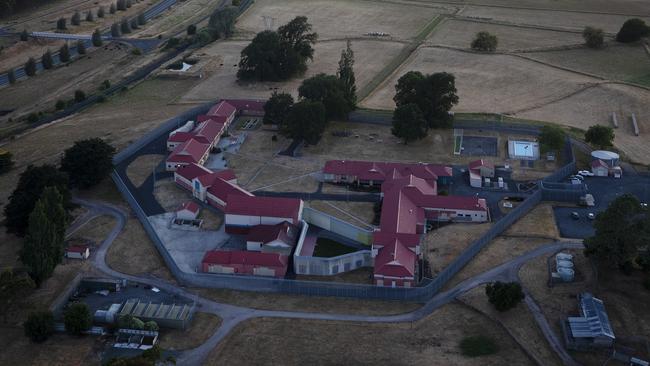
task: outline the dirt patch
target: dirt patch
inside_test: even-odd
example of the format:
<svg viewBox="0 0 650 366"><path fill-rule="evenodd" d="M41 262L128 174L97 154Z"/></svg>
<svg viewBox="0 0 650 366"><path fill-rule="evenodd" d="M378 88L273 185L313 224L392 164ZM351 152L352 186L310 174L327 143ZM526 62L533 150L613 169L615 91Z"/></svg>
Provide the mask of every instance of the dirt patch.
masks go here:
<svg viewBox="0 0 650 366"><path fill-rule="evenodd" d="M139 156L132 162L128 165L126 172L128 178L135 187L140 187L145 181L152 173L155 168L166 156L157 154L148 154Z"/></svg>
<svg viewBox="0 0 650 366"><path fill-rule="evenodd" d="M286 294L239 291L224 289L203 289L191 289L201 296L219 302L256 309L330 313L331 314L389 315L410 312L419 308L422 304L396 301L386 301L345 298L309 296L290 295Z"/></svg>
<svg viewBox="0 0 650 366"><path fill-rule="evenodd" d="M422 244L422 251L427 261L429 262L431 274L434 275L445 269L453 260L491 227L491 223L480 224L454 223L436 229L426 234L425 239Z"/></svg>
<svg viewBox="0 0 650 366"><path fill-rule="evenodd" d="M580 34L576 33L564 32L526 28L521 28L504 25L493 24L456 19L448 19L436 29L434 33L427 40L434 44L445 45L455 47L470 48L471 43L475 37L476 33L486 31L497 36L498 40L498 50L503 51L517 50L535 48L554 47L567 45L582 44L584 41Z"/></svg>
<svg viewBox="0 0 650 366"><path fill-rule="evenodd" d="M540 204L504 232L503 236L532 237L537 237L553 239L558 239L560 236L555 220L552 205L547 203Z"/></svg>
<svg viewBox="0 0 650 366"><path fill-rule="evenodd" d="M218 230L223 223L224 219L223 214L217 214L210 210L206 209L202 209L202 210L199 216L199 219L203 220L202 229L207 230Z"/></svg>
<svg viewBox="0 0 650 366"><path fill-rule="evenodd" d="M516 344L495 324L478 313L458 304L448 304L421 321L411 323L377 324L289 319L253 319L239 325L209 356L207 365L237 364L258 365L273 363L281 363L286 365L319 364L326 360L326 364L351 364L432 365L503 365L508 364L527 365L531 363ZM498 344L500 351L493 355L468 359L461 355L458 344L463 337L478 334L488 336ZM247 352L244 344L250 344L252 339L256 345L256 352ZM286 336L277 337L278 333Z"/></svg>
<svg viewBox="0 0 650 366"><path fill-rule="evenodd" d="M581 89L598 80L596 79L557 69L509 55L487 54L480 54L440 48L419 48L397 71L391 78L360 103L365 107L379 109L394 109L393 95L398 78L409 71L419 71L426 73L445 71L455 75L459 99L459 104L455 107L456 111L503 113L531 107L555 100L559 97Z"/></svg>
<svg viewBox="0 0 650 366"><path fill-rule="evenodd" d="M196 312L193 316L192 322L188 328L184 330L176 329L163 329L160 334L159 341L160 347L167 350L182 350L191 349L199 346L205 342L214 332L220 325L222 321L218 316L212 314L201 312Z"/></svg>
<svg viewBox="0 0 650 366"><path fill-rule="evenodd" d="M297 275L295 280L318 281L326 282L349 283L367 284L369 285L373 283L372 276L373 278L373 268L369 267L363 267L352 271L339 274L331 276L317 276Z"/></svg>
<svg viewBox="0 0 650 366"><path fill-rule="evenodd" d="M341 220L366 229L371 229L374 216L374 203L370 202L357 202L335 201L323 201L313 200L308 202L309 207L328 214Z"/></svg>

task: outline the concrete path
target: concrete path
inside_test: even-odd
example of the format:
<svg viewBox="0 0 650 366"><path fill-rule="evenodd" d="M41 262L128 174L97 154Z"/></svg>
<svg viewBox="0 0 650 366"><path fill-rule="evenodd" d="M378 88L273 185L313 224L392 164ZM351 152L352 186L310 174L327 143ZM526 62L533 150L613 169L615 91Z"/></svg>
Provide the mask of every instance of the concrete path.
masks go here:
<svg viewBox="0 0 650 366"><path fill-rule="evenodd" d="M314 313L286 311L260 310L219 303L198 296L179 286L158 278L146 276L135 276L118 272L110 268L105 261L107 250L126 224L127 214L118 207L108 204L78 199L72 201L89 209L89 213L83 216L87 223L95 215L111 215L118 221L96 252L92 259L94 267L108 276L125 279L157 287L176 295L195 299L201 311L215 314L223 320L222 324L208 340L198 347L184 352L177 358L178 364L187 365L200 365L214 348L225 338L234 327L245 320L261 317L327 320L380 323L409 322L420 320L464 293L482 284L499 280L504 281L516 280L520 267L533 258L565 249L581 249L584 245L574 242L557 242L541 246L512 260L495 267L483 273L468 279L448 290L437 294L420 308L412 312L386 316L376 316ZM559 343L550 342L552 347L567 365L576 365ZM545 321L540 311L535 317L544 333L554 335L549 326L543 327Z"/></svg>

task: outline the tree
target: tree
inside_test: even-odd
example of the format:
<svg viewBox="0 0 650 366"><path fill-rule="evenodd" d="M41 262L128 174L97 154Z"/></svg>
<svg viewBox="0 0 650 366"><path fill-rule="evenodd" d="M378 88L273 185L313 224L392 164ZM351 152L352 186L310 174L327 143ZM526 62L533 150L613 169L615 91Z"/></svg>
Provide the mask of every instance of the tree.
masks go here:
<svg viewBox="0 0 650 366"><path fill-rule="evenodd" d="M265 81L279 81L283 79L278 69L279 60L280 38L276 32L268 31L264 31L257 34L251 42L242 50L237 75L238 79Z"/></svg>
<svg viewBox="0 0 650 366"><path fill-rule="evenodd" d="M141 330L145 329L145 323L141 320L129 314L125 314L127 315L120 316L118 320L118 325L120 328L129 329Z"/></svg>
<svg viewBox="0 0 650 366"><path fill-rule="evenodd" d="M213 39L226 38L230 37L234 30L234 26L238 13L237 7L227 6L229 7L225 7L217 9L212 13L209 19L208 27L212 34Z"/></svg>
<svg viewBox="0 0 650 366"><path fill-rule="evenodd" d="M650 236L648 223L646 215L638 199L633 195L625 194L612 201L606 210L597 215L593 225L595 229L595 235L585 239L585 254L592 257L601 262L605 262L615 266L622 266L635 259L638 249L647 245Z"/></svg>
<svg viewBox="0 0 650 366"><path fill-rule="evenodd" d="M159 331L159 327L157 323L154 321L149 321L144 323L144 330L151 331Z"/></svg>
<svg viewBox="0 0 650 366"><path fill-rule="evenodd" d="M642 19L636 18L626 20L616 36L616 41L623 43L628 43L637 41L646 36L650 33L650 29Z"/></svg>
<svg viewBox="0 0 650 366"><path fill-rule="evenodd" d="M100 18L104 18L105 16L105 10L103 6L100 6L98 10L97 11L97 17Z"/></svg>
<svg viewBox="0 0 650 366"><path fill-rule="evenodd" d="M565 141L565 134L563 130L559 127L555 126L549 126L547 125L542 127L541 132L539 136L539 142L541 146L541 150L544 154L549 151L558 151L562 149L564 145Z"/></svg>
<svg viewBox="0 0 650 366"><path fill-rule="evenodd" d="M48 339L54 332L54 317L51 311L38 311L36 312L31 312L23 325L26 336L30 338L33 342L40 343Z"/></svg>
<svg viewBox="0 0 650 366"><path fill-rule="evenodd" d="M103 42L100 30L96 28L92 35L91 40L92 38L92 45L95 47L100 47L103 43ZM114 23L111 28L111 32L113 32L113 26L117 26ZM85 44L84 46L84 54L85 52ZM119 31L118 33L117 37L118 35L119 37Z"/></svg>
<svg viewBox="0 0 650 366"><path fill-rule="evenodd" d="M71 18L71 24L77 26L79 26L81 22L81 15L79 11L75 11L75 12Z"/></svg>
<svg viewBox="0 0 650 366"><path fill-rule="evenodd" d="M187 28L187 34L188 36L192 36L195 35L197 30L196 25L192 24L190 24Z"/></svg>
<svg viewBox="0 0 650 366"><path fill-rule="evenodd" d="M91 10L89 10L86 15L85 20L89 22L93 22L94 20L94 16Z"/></svg>
<svg viewBox="0 0 650 366"><path fill-rule="evenodd" d="M7 75L8 82L11 84L15 84L16 83L16 79L15 72L13 68L12 68L8 70Z"/></svg>
<svg viewBox="0 0 650 366"><path fill-rule="evenodd" d="M326 112L326 117L328 120L337 119L346 119L348 114L351 110L350 106L345 97L345 87L340 79L332 75L328 75L321 73L304 80L298 90L300 97L311 101L318 101L324 104Z"/></svg>
<svg viewBox="0 0 650 366"><path fill-rule="evenodd" d="M489 301L498 311L503 312L513 308L525 298L525 296L519 283L515 282L504 283L497 281L498 282L491 283L487 285L485 291Z"/></svg>
<svg viewBox="0 0 650 366"><path fill-rule="evenodd" d="M65 235L69 222L67 213L63 205L63 197L56 187L46 187L39 201L43 202L43 209L48 220L54 224L56 237L49 245L49 256L58 264L64 255L64 249Z"/></svg>
<svg viewBox="0 0 650 366"><path fill-rule="evenodd" d="M61 110L65 109L66 105L66 102L64 100L60 99L55 103L55 109L57 110Z"/></svg>
<svg viewBox="0 0 650 366"><path fill-rule="evenodd" d="M70 51L67 43L65 43L60 47L59 52L59 58L62 63L69 62L70 60Z"/></svg>
<svg viewBox="0 0 650 366"><path fill-rule="evenodd" d="M111 14L115 14L117 9L116 8L116 4L112 3L109 8L109 13Z"/></svg>
<svg viewBox="0 0 650 366"><path fill-rule="evenodd" d="M107 79L103 81L100 86L100 90L106 90L110 88L111 86L111 84L109 80Z"/></svg>
<svg viewBox="0 0 650 366"><path fill-rule="evenodd" d="M77 46L77 52L79 55L83 55L86 54L86 50L85 41L81 40L80 39L77 43L76 48ZM101 46L102 41L101 40L101 36L100 36L98 45L96 45L96 37L94 32L92 37L93 39L93 45L97 47L100 46Z"/></svg>
<svg viewBox="0 0 650 366"><path fill-rule="evenodd" d="M70 194L68 188L68 178L66 174L58 170L55 166L51 165L34 166L30 164L20 176L17 186L9 198L8 204L5 206L4 211L6 219L5 224L8 232L13 233L19 236L24 236L28 226L29 216L46 187L52 186L57 188L63 199L63 205L66 210L70 208Z"/></svg>
<svg viewBox="0 0 650 366"><path fill-rule="evenodd" d="M65 329L73 334L81 335L83 331L90 329L92 325L92 317L88 305L84 303L72 303L66 310L64 314L64 319Z"/></svg>
<svg viewBox="0 0 650 366"><path fill-rule="evenodd" d="M393 121L392 134L402 139L406 145L408 142L424 138L427 134L427 124L418 106L412 103L408 104L402 105L395 109L393 115Z"/></svg>
<svg viewBox="0 0 650 366"><path fill-rule="evenodd" d="M606 147L612 146L615 135L613 130L611 127L599 125L593 125L595 126L590 126L585 134L585 141L601 148L602 149Z"/></svg>
<svg viewBox="0 0 650 366"><path fill-rule="evenodd" d="M425 75L416 71L410 71L399 78L396 87L396 93L393 99L398 107L402 105L413 103L417 105L422 112L429 128L443 128L450 127L453 119L449 112L453 105L458 104L458 96L456 95L455 78L452 74L443 72Z"/></svg>
<svg viewBox="0 0 650 366"><path fill-rule="evenodd" d="M85 93L81 90L75 90L74 97L75 102L78 103L83 101L87 98L86 97Z"/></svg>
<svg viewBox="0 0 650 366"><path fill-rule="evenodd" d="M134 30L139 28L138 20L137 18L133 18L132 20L131 18L130 25L131 29L135 29Z"/></svg>
<svg viewBox="0 0 650 366"><path fill-rule="evenodd" d="M28 76L34 76L36 73L36 60L35 62L34 58L30 57L26 63L24 67L25 73Z"/></svg>
<svg viewBox="0 0 650 366"><path fill-rule="evenodd" d="M285 79L297 75L302 75L307 69L307 60L313 60L314 51L313 47L318 37L317 33L311 32L312 28L311 24L307 22L307 17L303 16L297 16L288 23L278 28L277 32L280 37L282 46L281 59L282 63L280 66L284 71Z"/></svg>
<svg viewBox="0 0 650 366"><path fill-rule="evenodd" d="M47 70L47 69L51 69L53 66L53 60L52 55L50 50L47 50L42 56L41 61L43 68Z"/></svg>
<svg viewBox="0 0 650 366"><path fill-rule="evenodd" d="M120 28L118 24L117 23L113 23L111 26L111 36L114 37L120 37Z"/></svg>
<svg viewBox="0 0 650 366"><path fill-rule="evenodd" d="M0 149L0 174L2 174L6 173L12 169L14 165L13 156L11 152L4 150Z"/></svg>
<svg viewBox="0 0 650 366"><path fill-rule="evenodd" d="M128 19L124 18L123 18L120 25L120 30L122 34L126 34L131 33L131 27L128 21Z"/></svg>
<svg viewBox="0 0 650 366"><path fill-rule="evenodd" d="M60 18L57 20L57 24L56 28L59 30L64 30L67 28L66 23L67 22L65 18Z"/></svg>
<svg viewBox="0 0 650 366"><path fill-rule="evenodd" d="M77 187L84 189L94 186L105 178L109 176L113 166L112 160L115 153L115 148L99 138L93 138L89 139L76 141L73 146L66 150L61 161L61 170L69 174L71 185Z"/></svg>
<svg viewBox="0 0 650 366"><path fill-rule="evenodd" d="M53 258L51 244L55 242L57 238L57 229L53 221L48 219L44 203L40 200L36 202L34 209L29 216L29 222L27 234L20 252L20 260L25 266L28 273L38 287L45 280L51 276L56 266L63 258Z"/></svg>
<svg viewBox="0 0 650 366"><path fill-rule="evenodd" d="M596 48L594 49L601 48L604 44L604 33L602 29L588 26L584 28L582 35L588 48Z"/></svg>
<svg viewBox="0 0 650 366"><path fill-rule="evenodd" d="M351 47L351 41L347 39L346 45L346 49L341 52L337 74L337 75L343 86L343 91L344 97L348 103L350 110L355 110L357 101L356 90L355 76L353 68L354 64L354 53Z"/></svg>
<svg viewBox="0 0 650 366"><path fill-rule="evenodd" d="M116 4L117 10L124 11L126 10L126 0L117 0Z"/></svg>
<svg viewBox="0 0 650 366"><path fill-rule="evenodd" d="M145 25L147 21L145 16L144 13L140 13L137 18L137 22L139 26Z"/></svg>
<svg viewBox="0 0 650 366"><path fill-rule="evenodd" d="M15 273L11 268L3 270L0 274L0 312L3 317L3 322L7 323L7 317L16 307L20 306L20 301L15 301L24 297L29 291L35 287L34 283L26 273L20 274Z"/></svg>
<svg viewBox="0 0 650 366"><path fill-rule="evenodd" d="M263 122L265 124L270 124L281 125L284 121L289 113L290 110L294 103L294 100L291 94L285 93L281 93L273 92L272 96L269 99L264 106L264 113L265 111Z"/></svg>
<svg viewBox="0 0 650 366"><path fill-rule="evenodd" d="M474 39L471 44L471 48L478 51L487 52L493 52L496 50L498 43L498 38L494 35L487 32L483 31L477 33Z"/></svg>
<svg viewBox="0 0 650 366"><path fill-rule="evenodd" d="M303 140L309 144L316 144L321 138L326 126L326 117L325 108L321 102L304 100L293 105L288 115L280 126L280 133L287 137L299 140Z"/></svg>
<svg viewBox="0 0 650 366"><path fill-rule="evenodd" d="M27 31L25 28L20 34L20 40L23 41L28 41L29 36Z"/></svg>

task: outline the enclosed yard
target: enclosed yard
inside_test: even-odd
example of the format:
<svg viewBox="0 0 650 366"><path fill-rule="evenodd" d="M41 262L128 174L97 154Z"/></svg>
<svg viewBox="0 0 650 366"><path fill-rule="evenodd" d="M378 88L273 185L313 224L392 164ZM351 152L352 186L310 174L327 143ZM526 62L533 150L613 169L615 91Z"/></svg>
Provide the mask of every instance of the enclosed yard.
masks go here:
<svg viewBox="0 0 650 366"><path fill-rule="evenodd" d="M354 252L359 249L345 245L333 240L325 238L318 238L316 244L314 251L313 256L318 257L334 257Z"/></svg>

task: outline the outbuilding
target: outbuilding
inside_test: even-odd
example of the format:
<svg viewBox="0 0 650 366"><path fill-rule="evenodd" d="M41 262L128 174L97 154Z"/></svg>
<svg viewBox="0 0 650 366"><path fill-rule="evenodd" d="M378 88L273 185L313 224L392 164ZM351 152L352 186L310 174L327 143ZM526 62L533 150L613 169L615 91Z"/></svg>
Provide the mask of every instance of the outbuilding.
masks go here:
<svg viewBox="0 0 650 366"><path fill-rule="evenodd" d="M66 258L75 259L81 259L83 260L88 258L90 254L90 250L88 246L86 245L74 245L66 248L65 252L65 256Z"/></svg>
<svg viewBox="0 0 650 366"><path fill-rule="evenodd" d="M183 203L180 208L176 212L176 218L182 220L194 220L198 217L200 210L200 206L196 203L192 201L188 201Z"/></svg>
<svg viewBox="0 0 650 366"><path fill-rule="evenodd" d="M609 166L603 160L597 159L593 161L592 160L591 167L592 173L596 176L603 177L607 177L609 174Z"/></svg>
<svg viewBox="0 0 650 366"><path fill-rule="evenodd" d="M468 163L470 186L477 188L482 188L482 181L484 177L493 178L495 175L495 168L493 164L482 159Z"/></svg>

